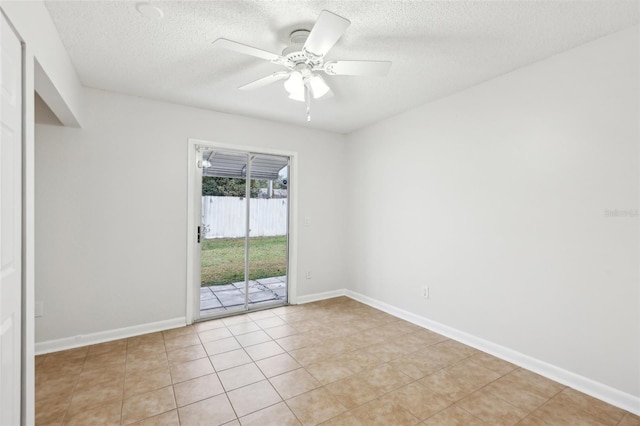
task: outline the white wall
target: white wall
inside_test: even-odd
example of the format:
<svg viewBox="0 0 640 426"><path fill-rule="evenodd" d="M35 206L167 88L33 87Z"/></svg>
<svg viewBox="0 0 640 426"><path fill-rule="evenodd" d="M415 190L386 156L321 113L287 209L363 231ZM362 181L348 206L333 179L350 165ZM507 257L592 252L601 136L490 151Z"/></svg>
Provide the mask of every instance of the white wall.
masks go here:
<svg viewBox="0 0 640 426"><path fill-rule="evenodd" d="M312 226L298 228L298 296L345 288L345 264L341 241L343 230L343 212L333 207L344 203L342 184L344 137L330 133L207 111L100 91L86 89L82 129L43 124L36 125L36 300L44 301L44 316L36 320L36 342L41 342L183 317L186 303L187 152L188 138L298 152L298 202L298 216L312 216ZM303 273L313 269L313 280L305 280Z"/></svg>
<svg viewBox="0 0 640 426"><path fill-rule="evenodd" d="M605 217L605 209L639 209L639 107L638 26L593 42L358 131L347 138L349 201L349 289L548 363L636 397L640 396L639 217ZM421 298L423 285L430 287L430 300Z"/></svg>

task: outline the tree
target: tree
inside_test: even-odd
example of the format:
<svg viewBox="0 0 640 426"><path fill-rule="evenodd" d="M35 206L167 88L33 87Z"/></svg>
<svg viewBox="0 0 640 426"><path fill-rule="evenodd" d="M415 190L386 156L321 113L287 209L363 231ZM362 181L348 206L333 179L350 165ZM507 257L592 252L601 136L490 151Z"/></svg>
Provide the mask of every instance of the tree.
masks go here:
<svg viewBox="0 0 640 426"><path fill-rule="evenodd" d="M246 197L246 179L238 178L215 177L207 176L203 176L202 183L202 196L223 196ZM259 192L259 181L252 180L250 190L251 197L257 197Z"/></svg>

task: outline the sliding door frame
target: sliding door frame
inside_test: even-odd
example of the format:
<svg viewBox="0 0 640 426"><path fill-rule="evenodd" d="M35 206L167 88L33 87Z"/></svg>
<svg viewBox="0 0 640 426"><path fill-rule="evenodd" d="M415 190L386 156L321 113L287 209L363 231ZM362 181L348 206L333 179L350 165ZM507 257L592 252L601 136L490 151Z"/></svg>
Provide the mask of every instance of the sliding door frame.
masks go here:
<svg viewBox="0 0 640 426"><path fill-rule="evenodd" d="M201 284L200 267L200 245L197 240L198 227L201 221L201 212L197 207L201 198L201 177L199 173L198 163L201 159L200 148L236 152L246 154L253 153L289 157L288 208L288 257L287 280L287 299L289 304L297 304L297 225L298 221L297 186L298 178L297 159L298 153L291 151L279 150L262 147L220 143L216 142L190 138L188 142L187 187L187 242L186 299L186 323L190 324L199 319L200 311L200 294L199 289Z"/></svg>

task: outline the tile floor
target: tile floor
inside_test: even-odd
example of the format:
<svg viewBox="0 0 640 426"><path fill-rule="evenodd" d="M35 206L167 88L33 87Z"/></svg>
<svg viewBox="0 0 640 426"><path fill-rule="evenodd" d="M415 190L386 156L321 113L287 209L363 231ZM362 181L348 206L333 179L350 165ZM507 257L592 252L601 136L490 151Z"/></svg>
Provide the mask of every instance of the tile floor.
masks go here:
<svg viewBox="0 0 640 426"><path fill-rule="evenodd" d="M201 323L191 326L36 357L36 420L38 425L95 425L99 424L174 425L427 425L640 425L639 417L447 338L344 297L298 306L289 306Z"/></svg>
<svg viewBox="0 0 640 426"><path fill-rule="evenodd" d="M245 282L232 283L232 284L203 287L200 288L200 313L201 317L224 314L228 311L236 311L244 307L245 299ZM251 308L262 304L285 303L287 295L286 280L286 276L278 276L249 281L248 292L248 302Z"/></svg>

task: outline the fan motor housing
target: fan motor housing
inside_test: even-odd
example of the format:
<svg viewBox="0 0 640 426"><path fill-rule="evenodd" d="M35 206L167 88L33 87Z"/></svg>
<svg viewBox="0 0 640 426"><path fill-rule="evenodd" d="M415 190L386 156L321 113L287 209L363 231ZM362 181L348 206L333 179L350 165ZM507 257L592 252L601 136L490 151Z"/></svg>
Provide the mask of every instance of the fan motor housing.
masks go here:
<svg viewBox="0 0 640 426"><path fill-rule="evenodd" d="M284 49L282 53L283 56L294 63L303 62L307 60L307 56L304 53L302 49L304 44L293 44Z"/></svg>
<svg viewBox="0 0 640 426"><path fill-rule="evenodd" d="M290 36L290 42L293 44L304 44L309 36L310 32L311 31L303 29L299 29L291 32L289 38Z"/></svg>
<svg viewBox="0 0 640 426"><path fill-rule="evenodd" d="M303 49L305 43L310 33L309 30L300 29L292 32L290 36L291 45L285 48L282 52L282 56L288 60L292 68L300 64L306 64L312 67L320 66L322 63L322 58L316 58L309 55Z"/></svg>

